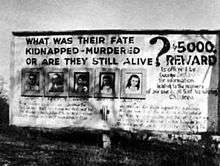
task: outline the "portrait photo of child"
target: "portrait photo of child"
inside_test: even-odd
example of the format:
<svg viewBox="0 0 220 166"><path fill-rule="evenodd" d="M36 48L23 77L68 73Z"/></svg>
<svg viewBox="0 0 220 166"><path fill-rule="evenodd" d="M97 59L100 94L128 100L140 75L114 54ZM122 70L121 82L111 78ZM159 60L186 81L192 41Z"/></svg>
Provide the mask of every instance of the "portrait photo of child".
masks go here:
<svg viewBox="0 0 220 166"><path fill-rule="evenodd" d="M127 79L128 77L126 86L125 91L125 93L128 94L141 94L141 85L142 87L140 78L143 76L140 74L128 74Z"/></svg>
<svg viewBox="0 0 220 166"><path fill-rule="evenodd" d="M107 95L112 95L112 97L115 93L115 74L113 73L107 72L109 73L104 72L102 73L100 73L100 83L99 81L100 89L100 94Z"/></svg>
<svg viewBox="0 0 220 166"><path fill-rule="evenodd" d="M67 69L47 69L45 73L45 95L48 96L67 96Z"/></svg>
<svg viewBox="0 0 220 166"><path fill-rule="evenodd" d="M92 95L94 82L92 82L93 76L92 78L93 72L93 70L91 69L85 69L81 68L83 69L71 69L69 75L69 96L82 97L91 97Z"/></svg>
<svg viewBox="0 0 220 166"><path fill-rule="evenodd" d="M24 70L23 68L21 75L22 81L21 88L22 92L20 93L24 96L26 95L29 96L42 96L43 94L43 78L41 69L34 68L30 69L25 68Z"/></svg>
<svg viewBox="0 0 220 166"><path fill-rule="evenodd" d="M118 95L119 89L119 71L118 69L114 69L108 68L109 69L104 68L102 69L98 69L96 70L95 91L95 97L104 98L116 98L120 95Z"/></svg>
<svg viewBox="0 0 220 166"><path fill-rule="evenodd" d="M145 98L146 84L146 71L142 69L123 69L121 73L121 98Z"/></svg>
<svg viewBox="0 0 220 166"><path fill-rule="evenodd" d="M48 76L49 84L48 83L49 87L49 92L64 92L64 73L60 72L49 72L47 76Z"/></svg>
<svg viewBox="0 0 220 166"><path fill-rule="evenodd" d="M78 72L74 74L74 78L75 82L74 83L74 87L73 91L77 93L81 93L85 94L89 92L89 72Z"/></svg>

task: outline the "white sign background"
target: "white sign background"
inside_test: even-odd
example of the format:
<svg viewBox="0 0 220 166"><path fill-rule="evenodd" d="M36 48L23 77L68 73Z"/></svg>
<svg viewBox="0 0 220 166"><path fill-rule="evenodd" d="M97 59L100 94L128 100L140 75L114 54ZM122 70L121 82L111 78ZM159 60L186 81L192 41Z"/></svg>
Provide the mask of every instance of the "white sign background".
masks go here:
<svg viewBox="0 0 220 166"><path fill-rule="evenodd" d="M173 131L192 132L204 132L208 130L209 124L212 119L211 115L216 116L218 96L211 93L211 90L216 90L218 82L218 57L215 65L204 64L206 63L201 64L201 57L216 56L216 52L201 51L195 50L190 53L187 49L187 43L196 43L200 42L205 45L208 41L212 43L216 46L217 39L217 35L213 34L168 34L164 35L150 34L89 34L84 34L50 35L18 36L14 35L13 42L11 65L11 85L10 116L10 124L18 126L44 127L49 128L74 127L83 127L87 129L97 129L108 130L112 128L119 128L132 131L139 130ZM73 97L68 95L68 87L67 85L67 93L61 97L46 96L45 89L46 71L61 70L64 68L73 71L78 71L88 69L92 78L90 82L91 96L87 98ZM22 96L22 69L30 69L39 68L42 72L43 96ZM123 73L127 72L136 72L140 71L143 72L144 87L141 95L128 98L123 97L122 89L125 85ZM108 72L117 72L115 79L116 97L112 98L108 96L95 97L96 86L100 82L98 77L101 71ZM27 49L38 48L79 48L79 53L68 52L46 55L39 55L29 52L27 54ZM150 44L151 39L159 36L166 37L170 43L170 47L169 51L159 57L160 66L156 66L156 58L163 46L163 42L159 40L154 44ZM126 52L104 53L92 53L87 49L91 48L94 49L99 47L106 48L123 47ZM42 65L42 60L50 58L59 58L60 65ZM182 58L186 59L197 56L199 60L195 60L188 65L183 63ZM37 64L27 65L27 58L37 58ZM38 44L27 44L27 38L38 40ZM169 55L176 58L173 63L167 64L167 59ZM60 38L66 42L58 44L53 43L56 38ZM97 64L93 62L99 58L107 58L102 65L100 60ZM178 52L183 45L186 49L183 53ZM216 119L213 119L212 125L216 128L217 124ZM72 64L68 60L68 65L65 58L72 58ZM67 75L66 81L68 85L69 76L67 71ZM138 53L134 53L136 48L140 49ZM96 38L104 42L95 42ZM79 38L85 39L80 42Z"/></svg>

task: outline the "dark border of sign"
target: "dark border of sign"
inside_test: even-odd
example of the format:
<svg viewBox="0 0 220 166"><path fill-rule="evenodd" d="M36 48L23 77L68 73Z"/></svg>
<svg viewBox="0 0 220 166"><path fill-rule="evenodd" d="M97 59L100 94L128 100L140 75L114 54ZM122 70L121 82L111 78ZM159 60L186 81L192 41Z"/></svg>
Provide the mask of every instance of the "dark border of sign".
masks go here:
<svg viewBox="0 0 220 166"><path fill-rule="evenodd" d="M15 36L34 36L49 35L47 36L54 35L71 35L96 34L155 34L159 35L178 34L216 34L220 33L220 30L187 30L189 29L183 30L143 30L117 30L119 29L111 30L100 30L96 29L98 30L83 30L65 31L21 31L13 32L11 33Z"/></svg>

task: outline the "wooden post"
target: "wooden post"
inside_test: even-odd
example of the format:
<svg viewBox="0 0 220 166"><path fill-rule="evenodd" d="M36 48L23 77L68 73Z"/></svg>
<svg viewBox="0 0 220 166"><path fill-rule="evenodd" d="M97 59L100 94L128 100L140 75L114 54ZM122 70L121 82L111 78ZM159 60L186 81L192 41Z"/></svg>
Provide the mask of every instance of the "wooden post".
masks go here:
<svg viewBox="0 0 220 166"><path fill-rule="evenodd" d="M105 134L102 134L102 138L103 148L110 148L111 146L111 141L109 135Z"/></svg>

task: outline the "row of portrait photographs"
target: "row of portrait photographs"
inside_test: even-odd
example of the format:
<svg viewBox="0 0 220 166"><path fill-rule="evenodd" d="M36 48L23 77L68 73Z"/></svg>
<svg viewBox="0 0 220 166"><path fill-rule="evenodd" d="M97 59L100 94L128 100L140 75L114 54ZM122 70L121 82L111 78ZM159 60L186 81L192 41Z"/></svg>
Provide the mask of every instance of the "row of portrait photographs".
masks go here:
<svg viewBox="0 0 220 166"><path fill-rule="evenodd" d="M90 69L92 68L84 69L58 69L28 68L24 68L21 72L21 96L63 96L78 97L117 98L145 98L146 92L146 70L140 69L122 69L121 71L118 69Z"/></svg>

